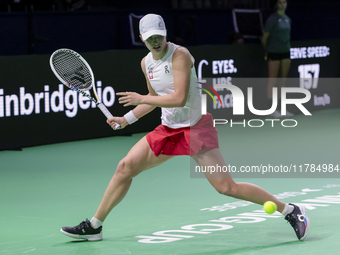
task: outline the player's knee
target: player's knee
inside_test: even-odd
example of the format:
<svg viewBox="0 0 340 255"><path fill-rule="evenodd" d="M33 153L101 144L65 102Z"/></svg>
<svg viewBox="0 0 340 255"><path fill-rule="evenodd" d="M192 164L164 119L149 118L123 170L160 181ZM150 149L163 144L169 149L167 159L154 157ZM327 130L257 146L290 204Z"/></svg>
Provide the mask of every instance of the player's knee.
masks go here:
<svg viewBox="0 0 340 255"><path fill-rule="evenodd" d="M120 177L125 179L129 179L134 177L138 174L135 173L135 169L134 165L132 161L126 158L123 158L119 163L117 167L115 175L119 176Z"/></svg>
<svg viewBox="0 0 340 255"><path fill-rule="evenodd" d="M237 187L236 183L224 182L220 182L218 185L214 186L217 192L224 195L232 197L235 197L237 192Z"/></svg>

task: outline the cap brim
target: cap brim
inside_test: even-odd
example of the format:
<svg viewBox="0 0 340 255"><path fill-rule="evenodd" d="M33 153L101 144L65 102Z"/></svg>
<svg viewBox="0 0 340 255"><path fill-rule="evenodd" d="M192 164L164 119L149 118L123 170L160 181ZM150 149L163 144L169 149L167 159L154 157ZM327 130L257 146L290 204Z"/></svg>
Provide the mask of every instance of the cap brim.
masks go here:
<svg viewBox="0 0 340 255"><path fill-rule="evenodd" d="M150 36L157 35L166 36L167 32L166 34L166 30L151 30L143 34L142 35L143 40L147 40Z"/></svg>

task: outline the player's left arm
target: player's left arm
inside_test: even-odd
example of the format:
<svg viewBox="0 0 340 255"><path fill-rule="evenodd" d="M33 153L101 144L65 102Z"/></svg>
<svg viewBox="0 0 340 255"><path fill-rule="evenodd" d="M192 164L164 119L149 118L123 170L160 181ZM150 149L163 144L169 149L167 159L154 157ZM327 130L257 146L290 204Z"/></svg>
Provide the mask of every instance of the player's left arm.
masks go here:
<svg viewBox="0 0 340 255"><path fill-rule="evenodd" d="M124 106L144 104L160 107L165 107L169 108L176 107L183 107L186 103L188 96L190 84L191 69L193 65L190 53L187 49L183 47L178 47L175 51L173 55L172 63L174 80L174 88L175 92L167 95L161 96L156 96L149 93L148 95L142 95L133 92L129 92L128 95L124 95L125 99L121 98L120 103L125 103ZM119 93L122 95L124 93Z"/></svg>

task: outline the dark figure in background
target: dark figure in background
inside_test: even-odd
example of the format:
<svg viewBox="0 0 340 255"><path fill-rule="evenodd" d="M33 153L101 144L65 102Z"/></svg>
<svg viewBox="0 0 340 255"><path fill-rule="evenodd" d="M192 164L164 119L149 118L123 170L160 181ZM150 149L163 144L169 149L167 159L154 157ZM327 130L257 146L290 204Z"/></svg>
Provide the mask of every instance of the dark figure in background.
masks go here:
<svg viewBox="0 0 340 255"><path fill-rule="evenodd" d="M284 87L291 63L290 54L290 48L291 20L285 13L287 6L287 0L277 0L276 5L277 11L269 17L265 24L263 36L261 41L266 52L265 59L268 59L268 77L269 79L267 87L268 109L272 106L272 90L274 86L278 87L278 94L280 95L281 87ZM272 115L276 118L283 117L280 112L276 110ZM277 110L281 107L281 101L279 97ZM287 111L286 114L287 117L293 116L293 114ZM275 78L281 78L278 80Z"/></svg>

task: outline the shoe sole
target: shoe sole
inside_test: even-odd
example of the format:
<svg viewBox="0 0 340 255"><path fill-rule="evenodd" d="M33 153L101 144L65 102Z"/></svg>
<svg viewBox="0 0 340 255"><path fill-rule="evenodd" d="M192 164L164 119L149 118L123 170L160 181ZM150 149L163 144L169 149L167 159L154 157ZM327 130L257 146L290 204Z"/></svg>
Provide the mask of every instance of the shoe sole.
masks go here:
<svg viewBox="0 0 340 255"><path fill-rule="evenodd" d="M307 218L306 209L304 206L299 206L300 209L303 215L307 222L307 224L304 236L300 238L300 241L303 241L306 237L308 234L310 225L310 221L308 217Z"/></svg>
<svg viewBox="0 0 340 255"><path fill-rule="evenodd" d="M99 241L103 239L102 232L98 233L100 234L92 235L82 235L72 234L67 232L62 229L60 229L60 232L70 237L77 239L81 239L91 241Z"/></svg>

